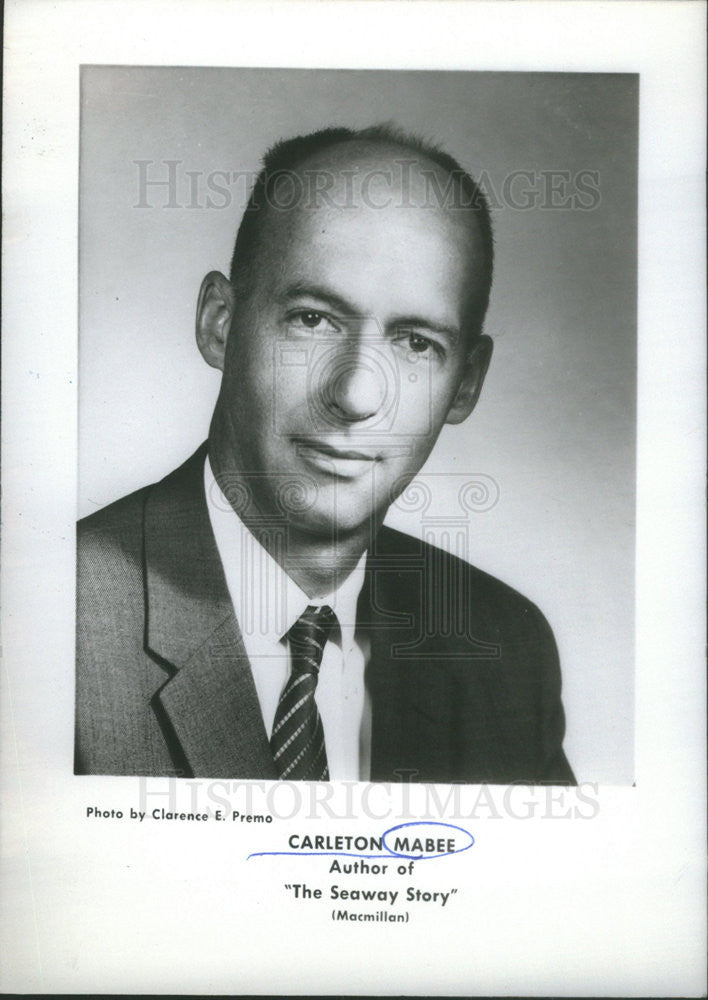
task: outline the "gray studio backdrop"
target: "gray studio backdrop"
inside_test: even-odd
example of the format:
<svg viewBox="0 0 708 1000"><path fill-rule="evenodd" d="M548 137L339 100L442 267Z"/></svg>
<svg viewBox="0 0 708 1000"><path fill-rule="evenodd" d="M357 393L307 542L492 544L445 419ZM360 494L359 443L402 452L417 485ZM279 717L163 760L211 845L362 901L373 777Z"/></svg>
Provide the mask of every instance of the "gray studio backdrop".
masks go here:
<svg viewBox="0 0 708 1000"><path fill-rule="evenodd" d="M99 67L84 67L81 79L79 436L78 506L81 517L172 470L205 438L218 386L218 373L204 365L194 343L194 310L201 277L213 267L226 272L250 177L266 148L277 139L333 124L360 126L388 120L440 143L482 181L493 205L497 250L495 282L486 329L495 341L495 355L479 405L465 425L445 428L420 480L426 488L391 510L388 520L404 530L432 538L522 591L539 605L553 626L561 654L567 722L566 751L579 780L628 785L633 779L637 124L638 81L634 75ZM460 484L475 484L461 504Z"/></svg>

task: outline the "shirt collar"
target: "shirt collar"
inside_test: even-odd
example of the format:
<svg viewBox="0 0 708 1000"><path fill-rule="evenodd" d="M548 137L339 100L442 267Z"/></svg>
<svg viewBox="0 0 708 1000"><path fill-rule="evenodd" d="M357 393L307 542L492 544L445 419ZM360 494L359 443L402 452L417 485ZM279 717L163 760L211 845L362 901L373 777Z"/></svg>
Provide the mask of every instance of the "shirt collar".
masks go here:
<svg viewBox="0 0 708 1000"><path fill-rule="evenodd" d="M342 635L332 635L332 641L340 644L345 653L353 647L358 599L365 577L366 551L354 569L341 584L330 593L310 599L265 548L253 532L249 530L227 501L215 478L207 455L204 473L205 491L211 524L237 619L248 648L248 638L256 642L281 640L309 605L328 605L336 612Z"/></svg>

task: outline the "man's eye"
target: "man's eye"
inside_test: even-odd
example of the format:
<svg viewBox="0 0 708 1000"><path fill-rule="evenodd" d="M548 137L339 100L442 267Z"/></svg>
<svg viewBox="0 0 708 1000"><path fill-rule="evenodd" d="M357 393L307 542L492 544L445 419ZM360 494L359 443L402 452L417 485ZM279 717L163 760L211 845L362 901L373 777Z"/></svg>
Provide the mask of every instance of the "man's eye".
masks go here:
<svg viewBox="0 0 708 1000"><path fill-rule="evenodd" d="M324 317L319 313L311 311L307 311L299 313L299 318L303 325L311 329L315 329L319 325L323 323Z"/></svg>
<svg viewBox="0 0 708 1000"><path fill-rule="evenodd" d="M431 347L433 346L430 340L420 335L414 333L408 334L408 345L413 352L418 353L423 353Z"/></svg>
<svg viewBox="0 0 708 1000"><path fill-rule="evenodd" d="M324 333L335 332L336 328L330 319L325 315L314 310L300 310L290 315L290 321L291 325L297 328L308 330L319 333Z"/></svg>
<svg viewBox="0 0 708 1000"><path fill-rule="evenodd" d="M421 354L432 353L432 351L439 351L438 345L429 338L417 333L411 332L406 332L401 339L402 344L407 350L417 354Z"/></svg>

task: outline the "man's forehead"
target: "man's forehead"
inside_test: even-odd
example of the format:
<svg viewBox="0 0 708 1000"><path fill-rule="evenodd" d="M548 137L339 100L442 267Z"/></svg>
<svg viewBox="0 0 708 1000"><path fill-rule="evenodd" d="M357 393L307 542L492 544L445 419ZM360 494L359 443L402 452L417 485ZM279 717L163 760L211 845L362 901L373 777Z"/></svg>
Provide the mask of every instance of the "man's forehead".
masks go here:
<svg viewBox="0 0 708 1000"><path fill-rule="evenodd" d="M278 242L295 238L317 239L319 233L332 226L345 233L369 229L374 238L393 226L401 234L436 230L460 248L478 244L480 235L477 220L469 204L461 203L454 179L448 171L423 154L399 144L353 140L312 155L292 170L282 172L270 193L264 220L272 238Z"/></svg>
<svg viewBox="0 0 708 1000"><path fill-rule="evenodd" d="M426 206L394 196L387 177L374 177L373 171L383 171L391 162L390 157L373 155L367 150L359 157L344 156L336 163L312 158L306 169L347 170L357 163L362 170L358 196L344 203L335 196L343 194L336 188L325 189L322 180L318 181L321 198L302 197L300 202L287 210L267 211L261 284L261 293L283 300L297 288L308 299L340 298L342 311L364 312L383 318L392 316L424 317L437 324L459 329L469 296L473 296L484 267L480 241L471 226L469 209L463 226L441 206ZM375 180L383 180L383 187L374 188Z"/></svg>

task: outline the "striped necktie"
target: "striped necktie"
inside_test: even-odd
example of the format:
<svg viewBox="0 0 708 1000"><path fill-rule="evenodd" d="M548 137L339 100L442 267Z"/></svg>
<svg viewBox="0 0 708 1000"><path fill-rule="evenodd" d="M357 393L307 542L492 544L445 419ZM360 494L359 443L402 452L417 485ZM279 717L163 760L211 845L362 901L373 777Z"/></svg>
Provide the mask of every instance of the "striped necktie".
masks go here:
<svg viewBox="0 0 708 1000"><path fill-rule="evenodd" d="M296 780L328 781L329 777L323 726L315 700L315 693L324 647L334 628L338 625L336 615L327 605L318 607L309 606L288 633L291 652L291 674L281 695L276 711L270 745L281 779Z"/></svg>

